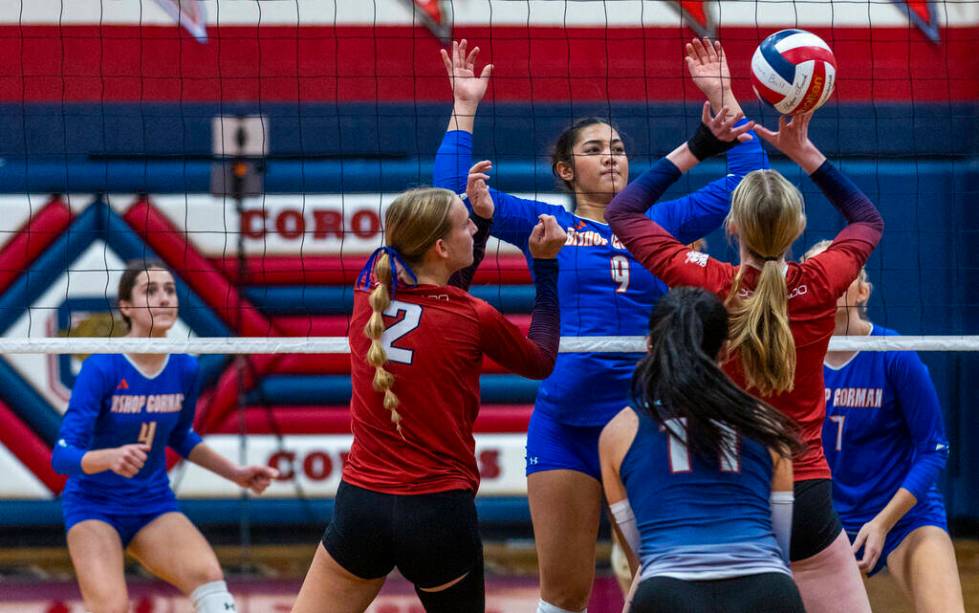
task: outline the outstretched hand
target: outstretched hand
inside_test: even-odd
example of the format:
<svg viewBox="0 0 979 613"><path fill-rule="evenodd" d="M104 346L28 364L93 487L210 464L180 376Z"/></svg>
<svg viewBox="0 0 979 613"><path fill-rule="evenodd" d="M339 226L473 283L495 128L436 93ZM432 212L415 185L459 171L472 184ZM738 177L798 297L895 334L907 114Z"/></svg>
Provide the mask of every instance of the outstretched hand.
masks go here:
<svg viewBox="0 0 979 613"><path fill-rule="evenodd" d="M805 170L807 174L811 174L820 167L826 158L810 140L808 134L808 127L814 113L808 112L789 117L784 115L779 118L779 129L774 133L760 124L755 128L761 138L783 153Z"/></svg>
<svg viewBox="0 0 979 613"><path fill-rule="evenodd" d="M685 45L686 55L684 59L691 76L695 84L704 94L715 109L727 106L734 115L742 111L733 93L731 76L725 52L720 42L705 37L701 40L696 38Z"/></svg>
<svg viewBox="0 0 979 613"><path fill-rule="evenodd" d="M495 206L486 183L490 178L487 173L492 169L492 162L485 160L476 163L469 170L466 189L467 197L475 214L486 220L492 219L495 211Z"/></svg>
<svg viewBox="0 0 979 613"><path fill-rule="evenodd" d="M717 139L726 142L745 142L754 139L748 132L756 126L753 120L739 126L734 125L745 116L741 111L734 112L727 106L723 107L712 117L709 102L705 102L702 112L702 122L712 133Z"/></svg>
<svg viewBox="0 0 979 613"><path fill-rule="evenodd" d="M492 64L485 65L477 77L476 72L476 60L480 50L478 46L469 51L467 39L452 42L451 56L444 48L440 51L443 63L446 69L451 85L455 103L475 108L485 95L493 68Z"/></svg>

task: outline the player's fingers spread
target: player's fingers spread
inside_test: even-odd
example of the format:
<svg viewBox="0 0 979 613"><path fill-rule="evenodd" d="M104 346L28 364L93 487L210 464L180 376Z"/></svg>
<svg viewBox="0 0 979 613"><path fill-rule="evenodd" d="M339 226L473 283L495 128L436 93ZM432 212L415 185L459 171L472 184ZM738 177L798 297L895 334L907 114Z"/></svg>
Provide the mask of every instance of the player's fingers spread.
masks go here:
<svg viewBox="0 0 979 613"><path fill-rule="evenodd" d="M755 125L754 121L750 121L740 126L735 126L732 130L734 134L741 135L746 133L753 129Z"/></svg>
<svg viewBox="0 0 979 613"><path fill-rule="evenodd" d="M702 121L705 125L709 125L712 119L710 115L710 105L709 101L705 101L702 110L702 118L701 116Z"/></svg>
<svg viewBox="0 0 979 613"><path fill-rule="evenodd" d="M730 112L729 108L724 105L715 117L715 121L718 126L723 128L728 122L728 116Z"/></svg>
<svg viewBox="0 0 979 613"><path fill-rule="evenodd" d="M716 50L713 43L708 36L703 38L703 43L708 59L712 62L717 61L717 55Z"/></svg>
<svg viewBox="0 0 979 613"><path fill-rule="evenodd" d="M477 58L480 50L478 46L473 48L471 52L468 54L466 62L469 67L474 67Z"/></svg>
<svg viewBox="0 0 979 613"><path fill-rule="evenodd" d="M768 142L774 142L775 138L777 137L777 133L771 131L761 124L756 124L754 127L755 132L764 140Z"/></svg>
<svg viewBox="0 0 979 613"><path fill-rule="evenodd" d="M445 49L441 49L440 53L443 63L443 64L450 75L452 74L452 63Z"/></svg>
<svg viewBox="0 0 979 613"><path fill-rule="evenodd" d="M699 63L707 63L707 53L700 39L694 38L692 42L692 45L697 57Z"/></svg>
<svg viewBox="0 0 979 613"><path fill-rule="evenodd" d="M483 69L480 76L481 79L488 79L492 73L494 68L494 64L487 64Z"/></svg>

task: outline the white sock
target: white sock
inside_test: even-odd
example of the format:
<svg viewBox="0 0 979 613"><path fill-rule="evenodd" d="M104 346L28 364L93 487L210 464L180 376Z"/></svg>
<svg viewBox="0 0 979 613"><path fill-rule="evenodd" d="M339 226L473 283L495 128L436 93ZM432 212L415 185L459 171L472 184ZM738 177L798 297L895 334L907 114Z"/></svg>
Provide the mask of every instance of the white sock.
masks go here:
<svg viewBox="0 0 979 613"><path fill-rule="evenodd" d="M199 585L192 593L190 597L195 609L196 613L236 613L236 608L235 602L232 596L228 591L225 581L221 580Z"/></svg>
<svg viewBox="0 0 979 613"><path fill-rule="evenodd" d="M546 602L540 599L538 605L536 613L587 613L587 608L579 612L572 611L561 608Z"/></svg>

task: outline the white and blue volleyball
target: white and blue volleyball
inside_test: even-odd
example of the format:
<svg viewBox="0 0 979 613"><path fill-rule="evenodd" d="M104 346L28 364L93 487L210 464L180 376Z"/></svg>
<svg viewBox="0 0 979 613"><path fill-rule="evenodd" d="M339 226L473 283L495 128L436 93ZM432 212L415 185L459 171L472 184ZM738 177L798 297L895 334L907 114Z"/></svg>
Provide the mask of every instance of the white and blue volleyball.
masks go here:
<svg viewBox="0 0 979 613"><path fill-rule="evenodd" d="M796 29L785 29L770 35L758 46L753 55L751 66L753 88L758 98L782 114L795 114L816 110L826 102L833 92L836 74L836 59L830 47L819 37L808 31Z"/></svg>

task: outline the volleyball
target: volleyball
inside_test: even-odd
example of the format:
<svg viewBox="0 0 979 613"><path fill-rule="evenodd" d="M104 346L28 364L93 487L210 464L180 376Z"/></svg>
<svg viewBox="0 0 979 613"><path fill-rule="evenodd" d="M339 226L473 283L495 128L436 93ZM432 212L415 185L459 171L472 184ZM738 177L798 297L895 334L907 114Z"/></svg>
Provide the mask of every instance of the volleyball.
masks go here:
<svg viewBox="0 0 979 613"><path fill-rule="evenodd" d="M751 65L751 75L753 88L759 99L783 114L796 114L815 110L821 107L830 97L834 88L836 72L836 59L830 47L819 37L808 31L796 29L786 29L772 34L762 41L753 54Z"/></svg>

